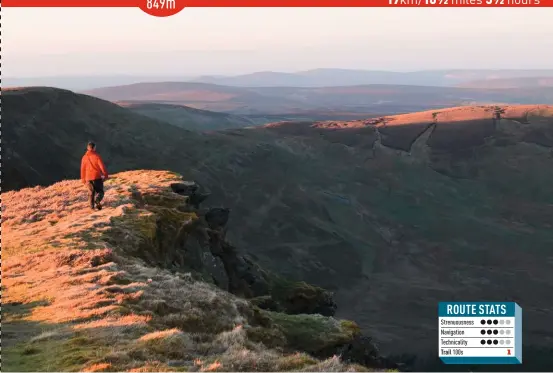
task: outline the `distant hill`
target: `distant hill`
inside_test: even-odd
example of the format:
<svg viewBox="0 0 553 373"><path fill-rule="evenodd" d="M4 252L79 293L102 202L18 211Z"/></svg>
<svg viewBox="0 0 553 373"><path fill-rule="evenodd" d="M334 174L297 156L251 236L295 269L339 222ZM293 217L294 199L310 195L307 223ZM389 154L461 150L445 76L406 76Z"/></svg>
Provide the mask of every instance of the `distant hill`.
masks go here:
<svg viewBox="0 0 553 373"><path fill-rule="evenodd" d="M86 90L111 85L123 85L144 82L151 82L167 80L176 81L185 81L192 80L194 77L174 76L169 77L165 76L135 75L119 75L70 75L27 77L18 77L6 76L2 82L4 87L44 86L55 87L72 90Z"/></svg>
<svg viewBox="0 0 553 373"><path fill-rule="evenodd" d="M402 115L377 116L355 121L310 121L273 124L261 127L196 133L133 113L129 110L103 100L66 91L45 88L2 92L3 169L19 177L3 180L3 192L25 185L45 184L78 177L80 159L86 140L95 139L111 173L132 169L172 170L195 182L211 193L209 201L212 206L228 206L232 212L227 238L265 268L294 280L302 280L332 290L338 306L336 316L356 321L366 334L375 338L384 354L414 354L431 359L419 361L415 371L444 370L444 366L436 362L436 303L445 299L513 300L524 306L524 366L513 369L540 371L553 365L550 347L553 280L550 257L553 244L553 173L553 106L541 105L488 105L436 109ZM68 182L63 189L47 189L43 196L63 193L40 210L52 214L66 198L86 198L76 182ZM145 173L144 178L129 177L128 193L155 185ZM19 219L39 219L42 215L23 214ZM54 231L61 226L54 224L47 231Z"/></svg>
<svg viewBox="0 0 553 373"><path fill-rule="evenodd" d="M521 77L517 78L493 79L467 82L459 85L459 87L468 88L499 89L511 89L524 88L547 87L553 87L553 77Z"/></svg>
<svg viewBox="0 0 553 373"><path fill-rule="evenodd" d="M468 81L495 78L510 78L530 76L546 76L553 77L553 69L545 70L463 70L459 69L445 70L436 70L405 72L323 68L293 73L286 73L265 71L235 76L220 77L206 76L193 80L199 82L244 87L319 87L378 84L432 86L454 86Z"/></svg>
<svg viewBox="0 0 553 373"><path fill-rule="evenodd" d="M201 83L169 82L160 82L101 88L84 92L109 101L136 101L184 105L206 110L227 112L239 115L276 115L311 112L311 113L332 111L346 113L364 113L368 115L376 113L393 114L471 104L505 103L510 104L539 104L553 102L553 87L541 87L518 89L471 89L465 88L398 85L364 85L310 88L292 87L235 87Z"/></svg>
<svg viewBox="0 0 553 373"><path fill-rule="evenodd" d="M327 120L353 120L367 117L369 113L364 113L346 112L327 110L299 110L289 113L284 112L281 114L261 114L237 115L219 112L197 109L183 105L135 102L128 102L123 101L115 103L136 113L169 123L185 129L199 131L218 130L248 127L282 121ZM375 116L381 114L376 112L370 114Z"/></svg>
<svg viewBox="0 0 553 373"><path fill-rule="evenodd" d="M243 87L320 87L377 84L430 86L455 86L473 81L495 79L505 79L536 76L553 77L553 69L531 70L518 70L498 69L494 70L462 69L432 70L404 72L353 69L329 68L320 68L305 71L293 72L260 71L247 74L234 75L181 76L173 74L163 76L143 75L100 75L94 76L80 75L68 76L6 77L3 82L4 86L51 86L74 90L88 90L108 86L114 86L147 82L173 81L205 83Z"/></svg>
<svg viewBox="0 0 553 373"><path fill-rule="evenodd" d="M134 112L154 119L161 120L181 128L198 131L216 130L247 127L256 124L246 117L224 113L197 109L180 105L176 105L152 103L122 102L116 102L121 106L129 109Z"/></svg>
<svg viewBox="0 0 553 373"><path fill-rule="evenodd" d="M100 88L83 92L87 94L111 101L137 101L167 104L177 104L189 106L194 108L214 111L235 112L239 114L245 114L253 112L270 112L274 110L292 111L299 108L298 103L285 97L272 97L260 94L251 90L237 87L222 86L202 83L180 82L157 82L153 83L142 83L120 86Z"/></svg>

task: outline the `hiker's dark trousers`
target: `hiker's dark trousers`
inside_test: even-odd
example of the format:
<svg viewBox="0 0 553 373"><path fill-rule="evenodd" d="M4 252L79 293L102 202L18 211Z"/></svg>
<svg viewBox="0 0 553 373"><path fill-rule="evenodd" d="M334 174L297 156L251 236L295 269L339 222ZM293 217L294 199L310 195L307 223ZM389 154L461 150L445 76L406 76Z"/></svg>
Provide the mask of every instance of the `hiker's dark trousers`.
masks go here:
<svg viewBox="0 0 553 373"><path fill-rule="evenodd" d="M90 207L93 208L95 207L95 204L99 204L102 200L104 196L104 191L103 180L101 179L96 179L98 180L88 181L87 184L86 183L88 190Z"/></svg>

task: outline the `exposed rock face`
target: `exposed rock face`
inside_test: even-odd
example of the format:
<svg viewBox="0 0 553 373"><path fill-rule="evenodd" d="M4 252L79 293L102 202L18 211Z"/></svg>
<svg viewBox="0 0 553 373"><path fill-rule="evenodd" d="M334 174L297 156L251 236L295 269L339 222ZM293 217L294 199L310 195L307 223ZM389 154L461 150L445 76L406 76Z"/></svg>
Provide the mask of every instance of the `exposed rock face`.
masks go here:
<svg viewBox="0 0 553 373"><path fill-rule="evenodd" d="M211 194L207 193L198 193L199 186L195 183L171 183L171 189L176 193L188 197L187 204L197 209L199 209L200 204Z"/></svg>
<svg viewBox="0 0 553 373"><path fill-rule="evenodd" d="M324 289L301 282L288 281L275 274L262 269L252 258L242 253L225 239L230 213L230 208L218 208L200 209L197 201L192 205L190 198L195 195L206 196L198 191L199 187L194 183L174 183L165 194L149 194L133 193L136 203L152 213L148 215L127 216L112 233L112 239L124 241L119 246L132 255L141 258L150 264L172 269L176 271L192 271L203 278L232 293L249 299L260 298L266 299L256 303L262 308L294 314L320 314L326 316L334 316L337 307L332 294Z"/></svg>
<svg viewBox="0 0 553 373"><path fill-rule="evenodd" d="M303 282L290 281L263 269L250 257L242 253L224 238L230 215L230 208L200 208L199 202L190 203L191 196L205 195L200 192L196 183L174 183L165 195L132 195L138 198L137 203L151 211L153 215L132 218L131 228L142 232L138 242L128 245L128 250L134 250L132 254L141 257L149 263L170 268L178 272L189 271L231 293L250 300L252 305L259 311L252 324L261 323L264 328L250 330L254 339L274 347L303 350L318 358L340 357L345 362L373 367L392 368L398 367L383 359L369 337L364 337L354 322L333 320L337 306L330 291Z"/></svg>
<svg viewBox="0 0 553 373"><path fill-rule="evenodd" d="M253 298L264 297L265 301L259 303L259 307L282 311L292 314L320 314L326 316L334 315L337 307L330 292L303 282L293 282L287 281L274 274L270 274L262 269L249 257L240 253L238 249L225 240L227 226L230 215L230 208L210 208L203 214L199 209L199 203L192 207L190 197L196 195L208 195L199 193L197 183L183 184L172 184L171 188L175 193L188 196L187 207L197 210L198 219L191 222L185 222L180 229L175 242L175 249L182 253L182 265L209 276L217 285L230 292L247 298ZM189 240L187 234L195 239Z"/></svg>
<svg viewBox="0 0 553 373"><path fill-rule="evenodd" d="M220 229L224 228L227 224L229 219L230 209L226 208L212 208L205 214L205 219L211 229Z"/></svg>
<svg viewBox="0 0 553 373"><path fill-rule="evenodd" d="M222 260L229 278L229 291L235 294L250 298L258 296L269 295L270 287L268 275L258 266L246 257L239 254L238 250L233 246L225 242L221 245L222 249L219 253L213 253Z"/></svg>

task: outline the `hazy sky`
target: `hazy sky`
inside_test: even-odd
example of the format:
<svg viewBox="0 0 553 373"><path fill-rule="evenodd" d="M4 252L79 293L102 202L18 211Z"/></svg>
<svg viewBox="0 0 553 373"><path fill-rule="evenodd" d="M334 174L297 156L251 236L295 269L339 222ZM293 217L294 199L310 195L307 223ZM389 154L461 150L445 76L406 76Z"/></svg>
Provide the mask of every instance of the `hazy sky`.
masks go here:
<svg viewBox="0 0 553 373"><path fill-rule="evenodd" d="M133 74L164 75L233 74L264 70L293 71L324 67L394 70L398 71L445 68L553 68L553 8L504 8L490 9L474 8L436 9L390 8L186 8L177 15L166 18L151 17L138 9L51 8L47 9L3 8L2 27L2 74L8 77L59 75Z"/></svg>

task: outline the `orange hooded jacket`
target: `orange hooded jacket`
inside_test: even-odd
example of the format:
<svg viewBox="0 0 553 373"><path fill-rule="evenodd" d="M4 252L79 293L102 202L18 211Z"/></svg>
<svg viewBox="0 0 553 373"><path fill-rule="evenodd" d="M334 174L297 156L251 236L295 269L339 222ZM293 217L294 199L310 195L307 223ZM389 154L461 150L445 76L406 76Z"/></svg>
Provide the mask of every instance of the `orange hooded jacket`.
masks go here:
<svg viewBox="0 0 553 373"><path fill-rule="evenodd" d="M108 173L104 164L100 156L96 151L92 150L88 150L82 158L81 165L81 179L83 183L89 181L97 180L103 177L104 179L108 177Z"/></svg>

